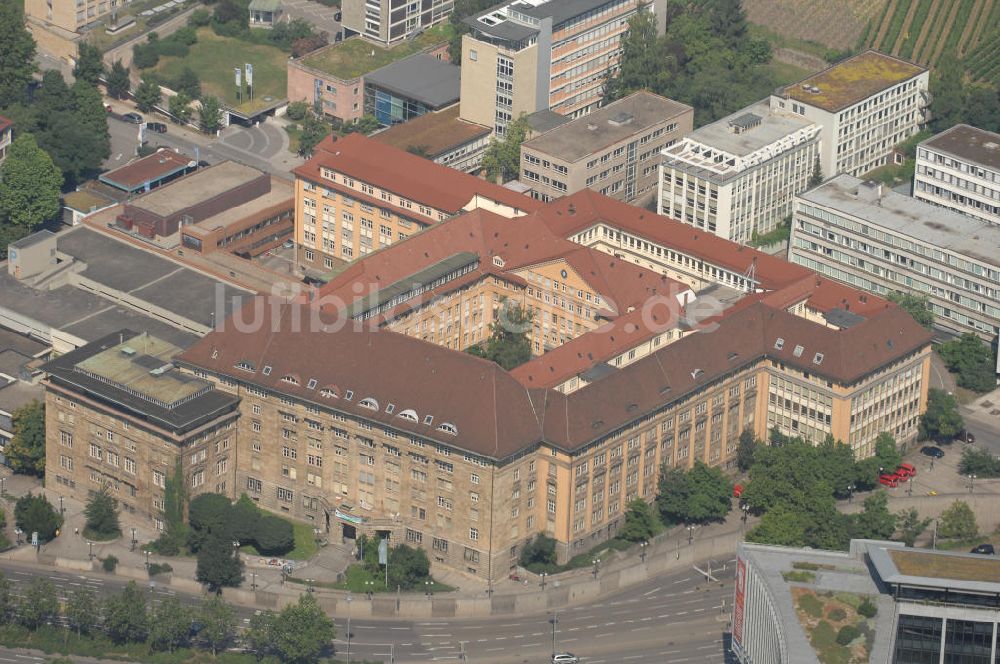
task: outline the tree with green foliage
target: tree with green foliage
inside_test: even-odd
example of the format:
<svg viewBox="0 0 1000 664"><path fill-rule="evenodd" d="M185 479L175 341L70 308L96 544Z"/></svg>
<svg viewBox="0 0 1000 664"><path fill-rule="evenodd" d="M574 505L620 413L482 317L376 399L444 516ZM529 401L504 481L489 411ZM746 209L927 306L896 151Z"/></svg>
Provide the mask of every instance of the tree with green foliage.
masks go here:
<svg viewBox="0 0 1000 664"><path fill-rule="evenodd" d="M13 437L7 445L5 451L6 459L15 473L27 474L40 477L44 475L46 461L45 450L45 406L41 401L36 400L14 411L12 415Z"/></svg>
<svg viewBox="0 0 1000 664"><path fill-rule="evenodd" d="M58 529L62 526L63 518L53 507L44 494L35 495L30 492L18 498L15 504L15 522L29 537L34 531L38 533L39 541L43 543L50 541L54 538Z"/></svg>
<svg viewBox="0 0 1000 664"><path fill-rule="evenodd" d="M103 485L99 490L91 492L84 510L86 520L84 532L85 536L96 539L105 540L119 536L121 532L120 528L117 501L113 496L108 485Z"/></svg>
<svg viewBox="0 0 1000 664"><path fill-rule="evenodd" d="M110 134L108 124L108 115L101 95L96 87L84 81L77 81L71 88L73 104L72 122L75 126L73 151L65 153L69 167L63 166L65 176L72 181L79 181L100 172L104 161L110 157L111 151Z"/></svg>
<svg viewBox="0 0 1000 664"><path fill-rule="evenodd" d="M211 95L205 95L201 100L201 105L199 111L200 124L203 131L210 133L215 133L222 127L223 119L222 105L218 97Z"/></svg>
<svg viewBox="0 0 1000 664"><path fill-rule="evenodd" d="M75 66L72 73L75 80L83 80L95 87L98 85L100 77L104 74L104 65L101 51L97 47L90 43L85 41L81 41L78 46L78 53Z"/></svg>
<svg viewBox="0 0 1000 664"><path fill-rule="evenodd" d="M502 139L492 137L483 157L482 168L490 181L503 183L518 178L520 170L520 150L530 128L526 115L522 113L517 119L507 125Z"/></svg>
<svg viewBox="0 0 1000 664"><path fill-rule="evenodd" d="M12 584L2 571L0 571L0 625L6 625L12 620L15 614L16 606L16 599L12 591Z"/></svg>
<svg viewBox="0 0 1000 664"><path fill-rule="evenodd" d="M0 109L13 104L26 102L28 98L28 90L35 69L34 60L36 52L36 44L31 34L26 27L23 11L23 3L8 1L0 3L0 66Z"/></svg>
<svg viewBox="0 0 1000 664"><path fill-rule="evenodd" d="M168 110L178 124L187 124L192 116L191 99L185 92L179 92L168 99Z"/></svg>
<svg viewBox="0 0 1000 664"><path fill-rule="evenodd" d="M964 73L961 63L955 54L949 51L944 53L933 69L930 79L930 90L932 97L930 109L932 118L930 124L934 132L940 132L962 122L965 99L965 95L963 79Z"/></svg>
<svg viewBox="0 0 1000 664"><path fill-rule="evenodd" d="M248 32L249 12L247 0L219 0L216 4L213 16L213 30L221 36L233 37L242 35Z"/></svg>
<svg viewBox="0 0 1000 664"><path fill-rule="evenodd" d="M123 99L127 98L131 85L128 69L124 66L120 58L112 64L106 78L106 87L108 95L116 99Z"/></svg>
<svg viewBox="0 0 1000 664"><path fill-rule="evenodd" d="M805 514L786 505L779 505L763 514L759 524L747 533L746 539L751 542L783 546L802 546L806 540L807 518Z"/></svg>
<svg viewBox="0 0 1000 664"><path fill-rule="evenodd" d="M856 490L867 490L877 487L880 474L894 471L902 461L902 455L898 450L896 442L893 436L887 432L882 432L876 437L874 455L856 463L857 472L855 478Z"/></svg>
<svg viewBox="0 0 1000 664"><path fill-rule="evenodd" d="M193 619L192 611L181 604L176 597L169 597L160 601L158 605L153 607L149 625L149 643L153 650L172 652L187 645Z"/></svg>
<svg viewBox="0 0 1000 664"><path fill-rule="evenodd" d="M652 91L661 90L666 84L664 79L670 73L666 65L669 56L663 49L664 44L658 34L655 11L646 11L647 7L643 5L638 12L629 18L627 29L620 39L621 48L620 67L610 69L604 85L604 104L618 100L636 91L644 89Z"/></svg>
<svg viewBox="0 0 1000 664"><path fill-rule="evenodd" d="M967 85L963 118L964 122L975 127L994 132L1000 132L1000 92L993 86L977 82Z"/></svg>
<svg viewBox="0 0 1000 664"><path fill-rule="evenodd" d="M962 450L962 455L958 467L959 473L965 476L972 475L984 478L991 478L1000 477L1000 460L992 454L986 451L978 450L970 446Z"/></svg>
<svg viewBox="0 0 1000 664"><path fill-rule="evenodd" d="M820 185L824 181L822 170L819 154L817 153L814 160L813 170L808 182L808 187L814 187Z"/></svg>
<svg viewBox="0 0 1000 664"><path fill-rule="evenodd" d="M258 550L262 555L273 556L285 555L294 548L294 530L292 524L286 520L274 515L263 515L257 521L253 538Z"/></svg>
<svg viewBox="0 0 1000 664"><path fill-rule="evenodd" d="M623 525L616 536L628 542L637 542L648 541L655 534L658 527L657 518L650 504L641 498L637 497L628 502Z"/></svg>
<svg viewBox="0 0 1000 664"><path fill-rule="evenodd" d="M201 96L201 82L199 76L192 68L185 66L177 77L173 82L174 89L179 93L185 93L189 99L199 99Z"/></svg>
<svg viewBox="0 0 1000 664"><path fill-rule="evenodd" d="M388 582L390 588L397 587L406 590L411 590L422 586L426 580L430 580L430 564L426 552L422 549L411 547L405 544L400 544L390 548L388 552Z"/></svg>
<svg viewBox="0 0 1000 664"><path fill-rule="evenodd" d="M243 640L248 650L254 653L258 661L269 655L273 650L272 632L277 615L268 609L260 612L256 612L250 618L246 629L243 634Z"/></svg>
<svg viewBox="0 0 1000 664"><path fill-rule="evenodd" d="M242 542L249 542L254 541L258 522L262 516L260 510L254 502L247 494L243 493L240 498L232 507L229 518L232 530L232 536Z"/></svg>
<svg viewBox="0 0 1000 664"><path fill-rule="evenodd" d="M352 122L347 123L342 126L341 130L344 135L352 133L358 133L368 135L382 128L382 126L379 122L373 115L366 114Z"/></svg>
<svg viewBox="0 0 1000 664"><path fill-rule="evenodd" d="M754 434L752 429L748 428L742 431L739 437L737 452L737 466L741 472L745 472L749 470L753 464L755 451L760 443Z"/></svg>
<svg viewBox="0 0 1000 664"><path fill-rule="evenodd" d="M497 319L490 325L491 335L483 344L478 344L466 349L469 353L496 363L508 371L531 359L531 343L529 335L532 328L532 312L518 304L504 299Z"/></svg>
<svg viewBox="0 0 1000 664"><path fill-rule="evenodd" d="M886 491L878 491L865 498L862 512L852 515L851 520L851 534L852 538L887 540L896 532L897 522L897 516L889 511Z"/></svg>
<svg viewBox="0 0 1000 664"><path fill-rule="evenodd" d="M134 581L130 581L121 592L110 596L105 600L103 610L103 626L109 638L117 644L132 643L141 643L146 640L149 629L149 620L146 594Z"/></svg>
<svg viewBox="0 0 1000 664"><path fill-rule="evenodd" d="M897 527L899 534L899 539L904 542L907 547L913 547L917 538L923 533L930 524L932 520L931 518L921 518L916 508L908 508L910 509L900 511L897 515Z"/></svg>
<svg viewBox="0 0 1000 664"><path fill-rule="evenodd" d="M984 342L977 334L968 331L959 338L939 344L936 350L948 367L949 371L957 374L957 385L981 393L991 391L996 388L995 355L991 347Z"/></svg>
<svg viewBox="0 0 1000 664"><path fill-rule="evenodd" d="M660 476L656 505L663 523L670 525L681 524L700 524L722 520L731 509L732 485L720 469L708 466L700 461L696 461L694 467L689 470L674 468L668 469Z"/></svg>
<svg viewBox="0 0 1000 664"><path fill-rule="evenodd" d="M921 419L920 426L920 438L933 440L939 442L951 442L964 428L964 422L958 408L958 404L954 396L942 390L935 388L930 388L928 392L927 408Z"/></svg>
<svg viewBox="0 0 1000 664"><path fill-rule="evenodd" d="M59 614L59 601L54 584L46 577L34 577L24 591L24 595L18 605L18 618L22 625L32 631L53 621Z"/></svg>
<svg viewBox="0 0 1000 664"><path fill-rule="evenodd" d="M893 291L888 294L888 299L898 305L913 317L914 320L926 328L930 329L934 321L934 315L929 306L929 301L927 295L921 295L899 291Z"/></svg>
<svg viewBox="0 0 1000 664"><path fill-rule="evenodd" d="M290 119L296 121L303 121L310 111L309 105L304 100L289 102L286 111L286 116Z"/></svg>
<svg viewBox="0 0 1000 664"><path fill-rule="evenodd" d="M322 119L314 115L310 114L306 118L302 126L302 130L299 137L298 155L306 157L311 156L316 145L329 135L331 130L330 125Z"/></svg>
<svg viewBox="0 0 1000 664"><path fill-rule="evenodd" d="M150 112L162 103L162 92L157 78L151 74L144 74L139 84L135 89L134 96L138 109L143 112Z"/></svg>
<svg viewBox="0 0 1000 664"><path fill-rule="evenodd" d="M211 23L212 15L208 9L204 8L198 8L190 14L187 21L187 25L195 28L200 27L207 26Z"/></svg>
<svg viewBox="0 0 1000 664"><path fill-rule="evenodd" d="M178 555L188 538L189 529L184 519L185 508L187 501L187 492L184 482L181 458L177 458L173 471L168 473L165 479L164 504L164 513L165 529L154 543L152 548L161 555L172 556Z"/></svg>
<svg viewBox="0 0 1000 664"><path fill-rule="evenodd" d="M198 533L205 539L210 535L216 535L225 539L233 539L233 529L230 521L232 506L228 498L222 494L209 492L200 494L191 500L188 509L188 522L193 532Z"/></svg>
<svg viewBox="0 0 1000 664"><path fill-rule="evenodd" d="M961 541L972 541L979 533L974 513L967 502L956 500L941 513L937 533L943 539L949 539Z"/></svg>
<svg viewBox="0 0 1000 664"><path fill-rule="evenodd" d="M67 599L65 613L70 626L80 635L89 634L97 628L100 622L99 605L94 591L88 587L81 586L74 590Z"/></svg>
<svg viewBox="0 0 1000 664"><path fill-rule="evenodd" d="M197 637L208 646L214 658L220 650L225 649L235 636L237 623L236 614L233 608L217 594L204 601L198 612L198 621L203 626Z"/></svg>
<svg viewBox="0 0 1000 664"><path fill-rule="evenodd" d="M202 543L197 556L196 578L200 583L207 584L211 592L218 592L223 587L234 587L239 586L243 579L243 564L238 551L233 545L233 541L227 537L212 534Z"/></svg>
<svg viewBox="0 0 1000 664"><path fill-rule="evenodd" d="M554 570L557 564L556 547L556 540L543 533L538 533L533 539L525 543L522 549L520 557L520 565L533 572L550 571Z"/></svg>
<svg viewBox="0 0 1000 664"><path fill-rule="evenodd" d="M0 167L0 229L4 229L4 235L13 240L24 236L46 221L56 218L60 210L60 190L63 184L63 176L48 154L40 148L32 135L26 133L17 135L9 148L7 158Z"/></svg>
<svg viewBox="0 0 1000 664"><path fill-rule="evenodd" d="M298 603L285 606L273 621L270 628L271 646L281 661L286 664L312 664L318 660L322 652L330 647L335 636L334 623L318 605L314 595L305 593L299 596Z"/></svg>

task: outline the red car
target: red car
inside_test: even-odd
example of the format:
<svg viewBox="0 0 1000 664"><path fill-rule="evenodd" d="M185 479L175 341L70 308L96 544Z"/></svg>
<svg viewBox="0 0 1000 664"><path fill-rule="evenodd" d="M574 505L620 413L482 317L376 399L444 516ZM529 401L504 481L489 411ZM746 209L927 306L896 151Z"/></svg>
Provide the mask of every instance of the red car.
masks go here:
<svg viewBox="0 0 1000 664"><path fill-rule="evenodd" d="M733 488L733 497L740 498L742 494L743 490L743 486L739 484L735 484Z"/></svg>
<svg viewBox="0 0 1000 664"><path fill-rule="evenodd" d="M879 477L879 482L883 485L893 488L897 487L900 478L895 474L884 474Z"/></svg>
<svg viewBox="0 0 1000 664"><path fill-rule="evenodd" d="M917 472L916 468L912 465L907 463L901 463L895 472L896 476L902 479L908 479L916 476Z"/></svg>

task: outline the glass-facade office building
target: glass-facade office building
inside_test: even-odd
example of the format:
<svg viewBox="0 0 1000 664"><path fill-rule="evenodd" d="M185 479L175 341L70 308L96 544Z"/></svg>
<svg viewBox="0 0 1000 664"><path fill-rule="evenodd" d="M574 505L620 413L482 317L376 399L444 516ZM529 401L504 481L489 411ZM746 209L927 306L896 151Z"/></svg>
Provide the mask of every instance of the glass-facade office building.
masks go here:
<svg viewBox="0 0 1000 664"><path fill-rule="evenodd" d="M365 88L365 114L374 116L380 124L388 126L403 123L433 110L424 104L412 99L407 98L366 83Z"/></svg>

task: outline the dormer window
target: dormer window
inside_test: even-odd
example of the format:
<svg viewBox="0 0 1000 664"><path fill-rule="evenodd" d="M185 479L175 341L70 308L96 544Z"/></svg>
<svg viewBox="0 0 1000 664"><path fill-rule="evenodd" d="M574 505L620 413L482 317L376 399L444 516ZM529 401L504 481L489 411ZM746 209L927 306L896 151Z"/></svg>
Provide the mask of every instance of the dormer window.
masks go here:
<svg viewBox="0 0 1000 664"><path fill-rule="evenodd" d="M393 413L395 409L395 405L391 403L388 403L386 407L385 411L388 415Z"/></svg>
<svg viewBox="0 0 1000 664"><path fill-rule="evenodd" d="M255 371L254 365L247 361L239 361L235 366L236 368L244 371L253 372Z"/></svg>
<svg viewBox="0 0 1000 664"><path fill-rule="evenodd" d="M438 430L448 433L452 435L457 435L457 429L454 424L446 422L441 424L438 428Z"/></svg>
<svg viewBox="0 0 1000 664"><path fill-rule="evenodd" d="M345 394L345 399L349 401L353 399L354 394L352 390L347 390Z"/></svg>
<svg viewBox="0 0 1000 664"><path fill-rule="evenodd" d="M804 347L800 345L796 345L793 351L794 358L795 357L801 357L804 351Z"/></svg>
<svg viewBox="0 0 1000 664"><path fill-rule="evenodd" d="M822 364L822 362L824 358L824 354L822 353L816 353L813 359L813 362L818 365Z"/></svg>
<svg viewBox="0 0 1000 664"><path fill-rule="evenodd" d="M300 384L297 378L291 375L286 375L281 378L281 381L287 383L295 385Z"/></svg>
<svg viewBox="0 0 1000 664"><path fill-rule="evenodd" d="M433 416L431 415L426 415L424 419L424 424L427 425L431 425L433 422Z"/></svg>
<svg viewBox="0 0 1000 664"><path fill-rule="evenodd" d="M272 371L272 367L268 365L267 365L263 367L262 371L262 375L266 376L270 375Z"/></svg>
<svg viewBox="0 0 1000 664"><path fill-rule="evenodd" d="M327 398L339 398L339 396L335 390L329 388L325 388L320 391L320 396Z"/></svg>
<svg viewBox="0 0 1000 664"><path fill-rule="evenodd" d="M366 408L373 410L379 410L379 403L374 399L369 397L361 400L359 403L360 406Z"/></svg>
<svg viewBox="0 0 1000 664"><path fill-rule="evenodd" d="M315 388L317 384L317 380L313 378L307 382L307 389L311 390Z"/></svg>
<svg viewBox="0 0 1000 664"><path fill-rule="evenodd" d="M774 347L776 350L782 350L784 346L785 340L781 337L777 338L775 342Z"/></svg>
<svg viewBox="0 0 1000 664"><path fill-rule="evenodd" d="M701 369L695 369L695 370L691 372L691 374L692 378L696 380L701 377L704 373L705 372Z"/></svg>
<svg viewBox="0 0 1000 664"><path fill-rule="evenodd" d="M211 359L217 359L219 353L218 349L213 349L211 355Z"/></svg>
<svg viewBox="0 0 1000 664"><path fill-rule="evenodd" d="M402 410L398 415L398 417L413 422L417 422L420 420L414 410L410 409Z"/></svg>

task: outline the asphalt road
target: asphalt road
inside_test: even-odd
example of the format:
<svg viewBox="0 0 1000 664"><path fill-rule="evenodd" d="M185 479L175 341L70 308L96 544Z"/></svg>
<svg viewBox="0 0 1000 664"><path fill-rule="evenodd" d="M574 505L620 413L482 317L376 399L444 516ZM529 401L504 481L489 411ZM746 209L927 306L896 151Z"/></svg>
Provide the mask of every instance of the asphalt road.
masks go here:
<svg viewBox="0 0 1000 664"><path fill-rule="evenodd" d="M585 664L615 664L621 662L656 662L665 664L700 661L709 662L729 661L722 645L732 594L732 562L725 570L712 573L717 581L708 581L694 569L659 577L648 583L589 604L558 612L555 636L556 650L576 653ZM405 664L445 661L462 661L479 664L540 664L548 661L552 648L552 614L469 620L388 621L350 620L351 660L364 659ZM15 595L37 575L51 579L62 599L80 587L91 587L100 597L119 592L128 583L124 579L44 568L10 561L0 561L0 568L13 583ZM157 584L146 584L154 603L173 595L186 604L198 604L200 597L177 592ZM337 617L337 657L347 659L347 618ZM240 618L246 622L254 610L236 606Z"/></svg>

